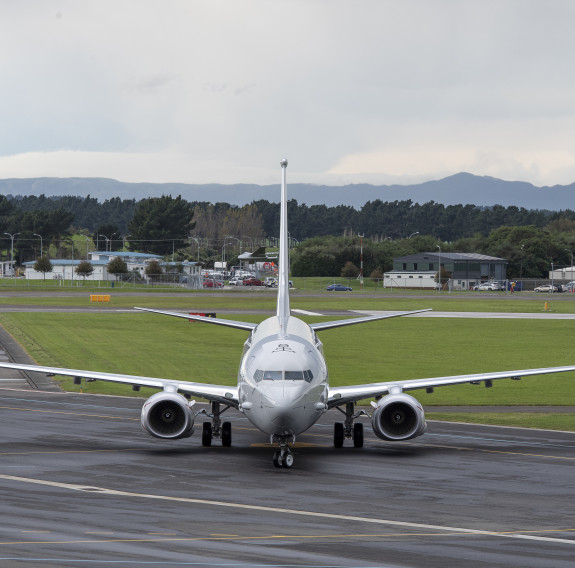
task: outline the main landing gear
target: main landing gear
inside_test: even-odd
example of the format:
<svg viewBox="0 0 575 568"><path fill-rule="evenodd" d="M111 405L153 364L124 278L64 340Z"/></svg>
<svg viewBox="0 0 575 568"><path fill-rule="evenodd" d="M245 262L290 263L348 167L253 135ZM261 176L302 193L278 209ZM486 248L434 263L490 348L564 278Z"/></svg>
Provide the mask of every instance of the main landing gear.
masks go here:
<svg viewBox="0 0 575 568"><path fill-rule="evenodd" d="M211 422L204 422L202 426L202 445L206 447L211 446L213 438L221 438L222 446L227 447L231 446L232 440L232 435L231 422L221 422L221 415L231 407L227 406L223 411L219 402L211 402L211 414L208 414L204 409L198 414L204 414L211 418Z"/></svg>
<svg viewBox="0 0 575 568"><path fill-rule="evenodd" d="M275 452L273 456L273 463L276 468L291 468L294 463L294 457L288 444L288 438L282 437L279 441L280 449Z"/></svg>
<svg viewBox="0 0 575 568"><path fill-rule="evenodd" d="M369 416L364 410L354 414L355 402L348 402L345 411L338 407L336 408L345 415L345 422L336 422L334 425L334 447L339 448L343 447L345 438L352 439L354 447L359 448L363 447L364 441L363 428L363 424L359 422L355 423L353 422L362 415Z"/></svg>

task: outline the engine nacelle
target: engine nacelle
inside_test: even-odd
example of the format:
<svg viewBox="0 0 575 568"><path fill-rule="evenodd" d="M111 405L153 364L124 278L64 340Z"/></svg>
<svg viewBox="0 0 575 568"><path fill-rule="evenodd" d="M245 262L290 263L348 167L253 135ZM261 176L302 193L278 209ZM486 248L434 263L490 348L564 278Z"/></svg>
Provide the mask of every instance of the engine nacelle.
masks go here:
<svg viewBox="0 0 575 568"><path fill-rule="evenodd" d="M381 439L391 441L398 441L412 439L424 433L427 426L422 406L415 398L406 394L402 393L388 395L382 398L377 405L372 415L372 426L375 434Z"/></svg>
<svg viewBox="0 0 575 568"><path fill-rule="evenodd" d="M142 409L141 420L142 427L152 436L164 439L177 439L189 437L193 434L194 415L188 401L181 394L166 392L159 392L150 397L145 403Z"/></svg>

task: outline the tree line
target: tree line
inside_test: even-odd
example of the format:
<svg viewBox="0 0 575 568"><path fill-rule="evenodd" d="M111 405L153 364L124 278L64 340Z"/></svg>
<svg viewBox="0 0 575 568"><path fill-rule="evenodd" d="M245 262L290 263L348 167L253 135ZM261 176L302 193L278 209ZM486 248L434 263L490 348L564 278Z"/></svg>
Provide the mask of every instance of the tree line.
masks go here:
<svg viewBox="0 0 575 568"><path fill-rule="evenodd" d="M391 258L426 250L434 250L439 242L445 251L476 252L509 259L509 275L517 269L517 274L538 276L548 270L549 263L570 264L570 252L575 246L575 212L571 210L556 212L503 206L443 205L430 201L421 205L410 200L387 202L379 200L367 202L359 210L349 206L306 205L290 199L288 206L290 236L301 243L292 256L294 275L338 275L346 262L359 263L359 234L364 235L364 274L391 269ZM222 243L230 236L248 251L258 239L277 236L279 228L279 205L262 199L240 207L224 203L190 202L178 197L165 196L138 200L115 197L101 202L92 197L63 196L50 197L42 196L0 196L0 234L6 251L14 241L16 259L22 262L36 258L50 246L57 256L75 255L72 235L81 235L97 249L119 250L123 248L162 255L177 254L179 260L200 258L205 261L222 254Z"/></svg>

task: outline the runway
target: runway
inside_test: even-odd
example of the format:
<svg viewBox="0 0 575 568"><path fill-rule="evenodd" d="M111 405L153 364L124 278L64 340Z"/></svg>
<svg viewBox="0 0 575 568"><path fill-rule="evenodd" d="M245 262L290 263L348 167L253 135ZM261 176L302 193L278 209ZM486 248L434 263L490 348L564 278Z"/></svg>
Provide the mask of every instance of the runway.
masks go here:
<svg viewBox="0 0 575 568"><path fill-rule="evenodd" d="M364 449L332 448L332 427L341 416L333 410L298 440L293 470L274 469L269 441L237 413L227 413L233 424L233 447L202 448L198 431L191 439L168 442L147 437L138 423L142 399L0 389L0 566L5 567L120 566L131 568L146 566L401 567L572 567L575 554L575 434L432 422L427 433L414 441L392 444L376 439L366 419L366 443Z"/></svg>

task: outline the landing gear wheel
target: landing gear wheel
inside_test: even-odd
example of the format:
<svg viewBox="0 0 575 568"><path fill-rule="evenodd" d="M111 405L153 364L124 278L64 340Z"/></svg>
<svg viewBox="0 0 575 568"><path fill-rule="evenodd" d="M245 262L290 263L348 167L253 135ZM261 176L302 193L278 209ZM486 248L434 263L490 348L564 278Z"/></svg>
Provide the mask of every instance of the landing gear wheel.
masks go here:
<svg viewBox="0 0 575 568"><path fill-rule="evenodd" d="M212 424L209 422L205 422L203 423L202 432L202 445L206 447L207 447L211 446L212 440Z"/></svg>
<svg viewBox="0 0 575 568"><path fill-rule="evenodd" d="M230 447L232 442L232 433L231 422L222 422L221 434L222 446L226 447Z"/></svg>
<svg viewBox="0 0 575 568"><path fill-rule="evenodd" d="M355 448L359 448L363 447L364 442L363 429L363 424L358 422L354 424L353 431L353 443Z"/></svg>
<svg viewBox="0 0 575 568"><path fill-rule="evenodd" d="M340 422L336 422L334 425L334 447L339 448L343 447L344 439L344 424Z"/></svg>
<svg viewBox="0 0 575 568"><path fill-rule="evenodd" d="M282 464L283 468L290 468L293 466L294 460L293 453L289 452L283 455L283 462Z"/></svg>
<svg viewBox="0 0 575 568"><path fill-rule="evenodd" d="M274 453L273 458L273 463L276 468L281 468L283 463L281 452L279 450Z"/></svg>

